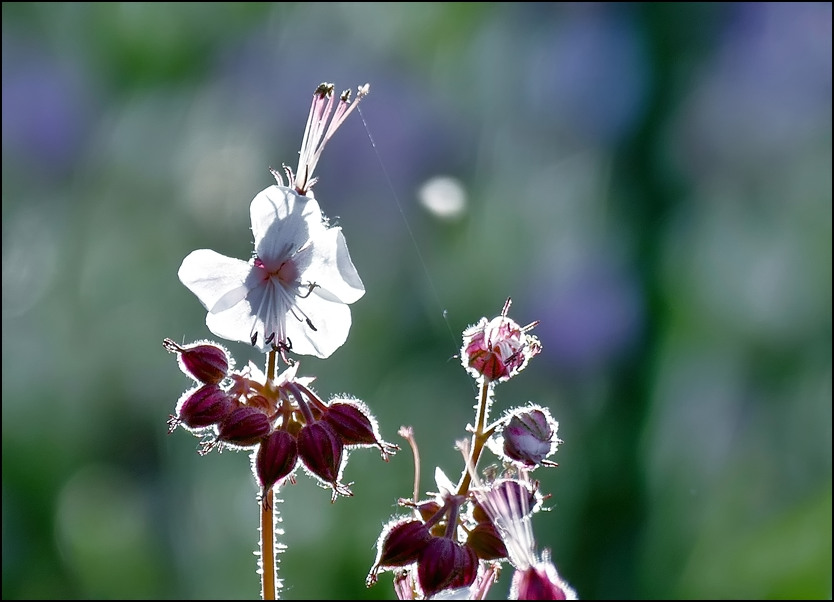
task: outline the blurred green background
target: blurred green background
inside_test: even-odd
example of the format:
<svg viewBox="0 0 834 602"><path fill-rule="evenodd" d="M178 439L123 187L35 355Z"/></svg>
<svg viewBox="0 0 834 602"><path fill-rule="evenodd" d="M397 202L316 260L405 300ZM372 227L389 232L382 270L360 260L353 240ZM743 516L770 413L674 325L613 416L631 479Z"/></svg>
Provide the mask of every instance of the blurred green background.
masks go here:
<svg viewBox="0 0 834 602"><path fill-rule="evenodd" d="M375 411L385 439L402 444L397 427L412 424L421 448L423 489L431 488L435 465L455 479L462 462L453 446L472 417L473 385L454 356L462 329L514 299L510 315L523 325L536 319L544 350L520 376L497 389L495 412L530 401L548 406L560 424L559 468L536 472L552 509L535 517L536 538L582 598L828 598L832 597L831 226L832 4L499 3L2 3L2 598L80 598L255 599L258 513L247 453L196 454L198 440L181 430L166 434L166 419L189 382L160 343L164 337L187 342L209 336L202 307L175 275L183 257L199 247L246 259L251 252L248 201L273 181L266 168L295 163L313 89L326 80L339 90L370 82L371 93L330 144L319 167L316 193L325 212L341 225L368 293L354 305L351 337L328 361L302 357L301 374L316 375L319 394L355 394ZM412 457L406 448L386 465L372 449L353 452L345 475L356 495L336 501L305 477L282 492L285 599L393 598L389 572L371 590L364 587L378 531L412 487ZM261 358L245 345L228 343L239 365ZM509 570L491 594L506 597Z"/></svg>

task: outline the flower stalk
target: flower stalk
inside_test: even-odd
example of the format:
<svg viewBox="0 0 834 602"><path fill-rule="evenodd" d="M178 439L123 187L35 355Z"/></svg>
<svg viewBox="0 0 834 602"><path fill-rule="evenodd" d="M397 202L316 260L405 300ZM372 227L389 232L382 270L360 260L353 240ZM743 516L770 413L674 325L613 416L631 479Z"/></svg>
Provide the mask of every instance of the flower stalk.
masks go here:
<svg viewBox="0 0 834 602"><path fill-rule="evenodd" d="M273 491L270 487L264 494L264 503L260 503L260 533L262 595L262 600L274 600L276 599L274 531Z"/></svg>
<svg viewBox="0 0 834 602"><path fill-rule="evenodd" d="M276 568L275 564L274 525L273 490L271 486L262 493L263 498L260 507L260 540L261 562L262 600L276 600ZM273 382L276 376L276 351L272 350L268 354L266 370L267 383Z"/></svg>
<svg viewBox="0 0 834 602"><path fill-rule="evenodd" d="M248 205L255 251L248 260L229 258L209 249L197 249L184 258L177 273L181 282L194 293L206 311L206 327L219 338L244 343L267 355L264 373L252 362L240 370L234 370L234 359L225 348L209 340L183 346L166 337L162 347L177 355L179 367L194 383L178 400L167 422L169 434L181 426L202 440L197 452L203 456L216 449L249 450L252 475L259 488L259 569L262 600L276 600L283 581L277 577L277 556L285 547L276 540L277 492L284 484L294 484L300 467L331 493L331 501L354 494L341 480L351 449L376 446L386 461L400 448L381 439L376 420L365 402L343 394L325 403L309 385L316 377L297 377L299 363L288 354L328 358L345 343L351 327L350 305L364 296L365 288L352 261L341 228L330 223L313 194L314 172L326 144L368 91L368 84L359 87L353 104L348 90L334 99L332 83L317 86L302 142L297 176L284 166L289 181L286 187L279 172L269 169L277 182L257 194ZM278 358L287 366L281 372L278 367Z"/></svg>
<svg viewBox="0 0 834 602"><path fill-rule="evenodd" d="M494 429L485 429L488 416L488 410L489 398L491 387L491 381L483 377L478 380L480 380L480 391L476 413L476 425L473 433L470 454L467 465L476 469L482 452ZM457 495L464 496L468 493L471 480L471 472L465 467L462 473L460 481L457 488Z"/></svg>

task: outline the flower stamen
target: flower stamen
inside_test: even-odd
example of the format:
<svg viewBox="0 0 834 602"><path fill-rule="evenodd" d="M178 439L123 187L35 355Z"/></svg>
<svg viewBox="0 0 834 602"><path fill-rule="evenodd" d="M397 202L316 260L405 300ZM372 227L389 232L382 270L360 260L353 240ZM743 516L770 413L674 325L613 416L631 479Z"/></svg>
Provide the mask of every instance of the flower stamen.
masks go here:
<svg viewBox="0 0 834 602"><path fill-rule="evenodd" d="M302 285L308 287L308 291L304 294L298 294L297 296L302 299L308 298L311 293L312 295L313 290L319 286L317 283L313 282L309 282Z"/></svg>
<svg viewBox="0 0 834 602"><path fill-rule="evenodd" d="M369 93L369 85L359 86L355 102L350 102L351 90L346 90L340 95L338 104L334 110L334 85L330 83L321 83L315 90L302 142L297 172L298 176L291 178L297 192L305 196L318 179L313 177L313 173L326 144L352 111L358 106L358 102Z"/></svg>

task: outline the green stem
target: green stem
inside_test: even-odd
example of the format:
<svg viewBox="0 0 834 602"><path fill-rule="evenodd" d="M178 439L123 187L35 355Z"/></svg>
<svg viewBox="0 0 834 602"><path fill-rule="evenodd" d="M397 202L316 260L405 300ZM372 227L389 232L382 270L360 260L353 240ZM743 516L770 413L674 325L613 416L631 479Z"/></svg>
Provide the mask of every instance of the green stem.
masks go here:
<svg viewBox="0 0 834 602"><path fill-rule="evenodd" d="M461 480L458 486L457 495L465 496L468 492L472 477L470 470L474 471L477 467L478 462L484 446L491 435L493 429L485 430L488 411L488 401L491 382L482 377L480 394L476 414L476 424L472 439L469 459L462 475Z"/></svg>
<svg viewBox="0 0 834 602"><path fill-rule="evenodd" d="M260 504L260 537L262 596L262 600L276 600L275 561L273 499L273 492L271 488L263 492L264 498ZM267 363L267 382L271 382L275 378L276 362L276 351L269 351Z"/></svg>

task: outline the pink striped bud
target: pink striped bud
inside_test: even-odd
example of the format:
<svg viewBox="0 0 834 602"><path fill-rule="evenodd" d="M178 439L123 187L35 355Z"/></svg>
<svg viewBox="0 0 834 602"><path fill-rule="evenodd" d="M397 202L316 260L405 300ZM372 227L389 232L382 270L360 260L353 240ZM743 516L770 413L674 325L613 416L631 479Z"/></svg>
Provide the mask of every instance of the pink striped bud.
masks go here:
<svg viewBox="0 0 834 602"><path fill-rule="evenodd" d="M490 321L484 317L476 324L463 331L463 343L460 355L463 366L475 378L481 377L490 382L499 382L507 380L525 368L530 359L541 351L541 345L536 337L527 333L538 324L534 322L522 327L507 316L512 300L507 299L500 315Z"/></svg>
<svg viewBox="0 0 834 602"><path fill-rule="evenodd" d="M545 462L545 458L555 452L559 441L556 435L558 424L545 409L532 407L516 412L507 423L503 429L503 452L508 458L529 468L544 464L553 466L553 462Z"/></svg>

